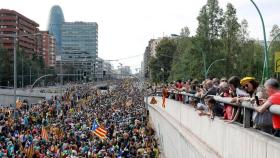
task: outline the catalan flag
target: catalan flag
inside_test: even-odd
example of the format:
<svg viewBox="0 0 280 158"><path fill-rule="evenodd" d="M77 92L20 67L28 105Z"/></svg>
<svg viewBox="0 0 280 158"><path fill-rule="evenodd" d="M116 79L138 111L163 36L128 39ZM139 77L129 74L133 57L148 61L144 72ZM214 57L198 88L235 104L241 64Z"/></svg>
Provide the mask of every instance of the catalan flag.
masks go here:
<svg viewBox="0 0 280 158"><path fill-rule="evenodd" d="M43 139L48 140L48 133L46 129L42 126L41 136Z"/></svg>
<svg viewBox="0 0 280 158"><path fill-rule="evenodd" d="M24 151L27 157L28 158L32 158L33 156L34 150L33 143L31 141L27 141L25 145Z"/></svg>
<svg viewBox="0 0 280 158"><path fill-rule="evenodd" d="M97 119L95 119L92 126L93 133L99 137L101 139L107 138L106 137L107 132L106 129L104 129L104 128L99 126L98 122L95 120Z"/></svg>

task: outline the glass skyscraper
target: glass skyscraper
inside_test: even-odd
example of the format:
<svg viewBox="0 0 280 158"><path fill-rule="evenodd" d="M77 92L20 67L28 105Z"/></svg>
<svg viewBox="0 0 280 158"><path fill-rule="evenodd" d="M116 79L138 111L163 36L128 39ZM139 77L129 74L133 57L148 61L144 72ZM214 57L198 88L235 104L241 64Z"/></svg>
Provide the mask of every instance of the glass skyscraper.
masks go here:
<svg viewBox="0 0 280 158"><path fill-rule="evenodd" d="M84 59L85 57L88 58L96 58L98 54L98 26L96 22L66 22L62 24L61 33L62 44L63 54L63 60Z"/></svg>
<svg viewBox="0 0 280 158"><path fill-rule="evenodd" d="M65 22L62 24L61 31L61 38L62 58L62 62L65 63L72 64L81 71L87 75L89 79L93 79L94 78L95 70L95 66L94 66L96 59L98 55L98 26L96 22Z"/></svg>
<svg viewBox="0 0 280 158"><path fill-rule="evenodd" d="M67 65L72 67L72 73L77 73L81 74L89 80L95 79L95 64L98 53L98 26L96 22L65 22L63 13L61 7L55 4L51 9L49 16L48 30L50 34L54 36L56 41L56 55L61 57L61 59L57 59L56 63L59 63L67 67Z"/></svg>
<svg viewBox="0 0 280 158"><path fill-rule="evenodd" d="M61 7L57 5L56 5L52 7L49 15L48 28L49 33L55 37L57 52L58 53L60 54L61 52L61 27L64 22L64 16Z"/></svg>

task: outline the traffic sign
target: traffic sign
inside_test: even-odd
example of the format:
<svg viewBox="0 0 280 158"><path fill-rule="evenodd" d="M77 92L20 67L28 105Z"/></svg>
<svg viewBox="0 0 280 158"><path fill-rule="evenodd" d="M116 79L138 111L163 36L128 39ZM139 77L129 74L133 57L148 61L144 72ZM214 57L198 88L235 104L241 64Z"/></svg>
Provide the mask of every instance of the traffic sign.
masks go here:
<svg viewBox="0 0 280 158"><path fill-rule="evenodd" d="M274 62L275 60L274 64L275 72L280 72L280 52L275 52L275 58Z"/></svg>

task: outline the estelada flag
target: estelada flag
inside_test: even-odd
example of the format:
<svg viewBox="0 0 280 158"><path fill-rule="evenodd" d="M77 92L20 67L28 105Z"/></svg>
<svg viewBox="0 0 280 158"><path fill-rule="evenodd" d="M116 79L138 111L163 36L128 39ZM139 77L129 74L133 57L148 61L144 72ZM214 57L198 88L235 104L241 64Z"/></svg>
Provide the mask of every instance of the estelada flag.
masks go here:
<svg viewBox="0 0 280 158"><path fill-rule="evenodd" d="M24 151L27 157L28 158L32 158L33 156L34 150L33 143L29 141L27 141L25 145Z"/></svg>
<svg viewBox="0 0 280 158"><path fill-rule="evenodd" d="M157 104L157 102L155 98L156 97L152 97L151 102L150 100L150 104Z"/></svg>
<svg viewBox="0 0 280 158"><path fill-rule="evenodd" d="M48 134L47 130L43 127L42 126L41 136L43 139L48 140Z"/></svg>
<svg viewBox="0 0 280 158"><path fill-rule="evenodd" d="M107 132L106 129L103 128L99 126L99 125L96 120L95 118L92 126L93 133L99 137L101 139L107 138L106 137Z"/></svg>

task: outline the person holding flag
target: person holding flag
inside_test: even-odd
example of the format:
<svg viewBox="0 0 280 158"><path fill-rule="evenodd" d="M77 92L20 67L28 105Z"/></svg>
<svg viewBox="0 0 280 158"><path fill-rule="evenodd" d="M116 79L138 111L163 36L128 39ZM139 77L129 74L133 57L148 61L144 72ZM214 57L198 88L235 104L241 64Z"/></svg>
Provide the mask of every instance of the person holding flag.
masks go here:
<svg viewBox="0 0 280 158"><path fill-rule="evenodd" d="M165 108L166 104L166 99L168 96L168 90L166 85L164 85L162 91L162 99L163 99L162 103L162 107Z"/></svg>
<svg viewBox="0 0 280 158"><path fill-rule="evenodd" d="M105 128L101 127L100 126L95 118L93 122L92 129L93 133L99 137L99 138L103 140L104 138L105 140L106 136L107 132Z"/></svg>
<svg viewBox="0 0 280 158"><path fill-rule="evenodd" d="M42 125L41 136L43 140L44 138L47 142L48 138L48 133L45 127L43 126Z"/></svg>
<svg viewBox="0 0 280 158"><path fill-rule="evenodd" d="M28 140L27 141L25 145L24 151L27 157L28 158L32 158L33 156L34 151L33 142Z"/></svg>

